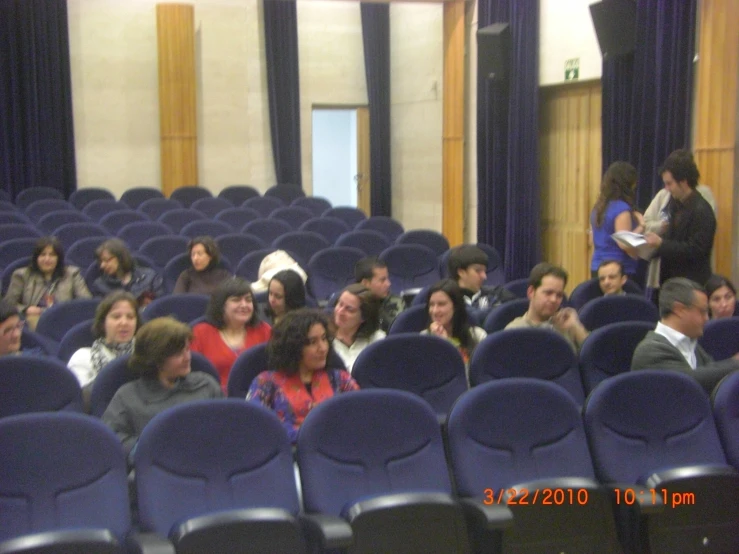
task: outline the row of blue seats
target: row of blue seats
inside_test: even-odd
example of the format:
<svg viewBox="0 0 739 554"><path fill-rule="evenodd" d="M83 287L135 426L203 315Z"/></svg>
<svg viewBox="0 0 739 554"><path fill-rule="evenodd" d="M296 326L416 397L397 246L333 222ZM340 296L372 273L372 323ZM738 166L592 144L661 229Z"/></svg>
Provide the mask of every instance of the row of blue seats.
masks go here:
<svg viewBox="0 0 739 554"><path fill-rule="evenodd" d="M168 539L179 552L231 552L248 547L250 551L275 553L312 551L461 553L468 552L739 552L739 417L735 408L739 400L739 372L728 377L716 388L712 404L693 379L675 372L643 371L614 377L594 390L582 410L565 391L553 384L530 379L506 379L475 388L459 397L442 430L432 409L416 396L402 391L366 390L339 395L316 406L304 421L296 442L297 485L288 437L274 413L240 400L203 401L177 406L157 415L143 431L133 457L139 528L133 526L128 504L126 462L121 445L109 429L93 418L72 414L36 414L0 419L0 505L12 505L0 522L0 549L75 540L86 553L101 543L133 546L149 539L165 546Z"/></svg>

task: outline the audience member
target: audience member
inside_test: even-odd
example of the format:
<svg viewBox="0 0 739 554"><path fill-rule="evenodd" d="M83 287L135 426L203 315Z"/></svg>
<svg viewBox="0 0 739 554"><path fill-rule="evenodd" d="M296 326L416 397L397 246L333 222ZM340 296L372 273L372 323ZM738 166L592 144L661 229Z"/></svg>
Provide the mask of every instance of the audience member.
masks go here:
<svg viewBox="0 0 739 554"><path fill-rule="evenodd" d="M104 296L115 290L124 290L134 295L140 308L143 308L154 299L164 294L163 279L154 269L138 266L135 260L123 241L115 238L104 241L96 250L96 254L102 274L93 281L92 286L93 293L97 296Z"/></svg>
<svg viewBox="0 0 739 554"><path fill-rule="evenodd" d="M720 319L734 316L736 309L736 290L732 282L723 276L713 274L706 284L706 292L708 296L708 302L710 315L712 319Z"/></svg>
<svg viewBox="0 0 739 554"><path fill-rule="evenodd" d="M345 370L327 368L326 364L331 350L331 342L328 335L328 321L325 315L317 310L301 309L288 313L276 326L268 346L269 370L261 373L254 379L245 399L261 404L274 411L283 423L291 442L295 443L298 431L308 413L316 405L338 394L359 389L358 385Z"/></svg>
<svg viewBox="0 0 739 554"><path fill-rule="evenodd" d="M273 325L277 324L284 316L288 312L305 307L306 303L306 294L304 282L299 274L292 270L283 270L276 273L269 282L268 291L268 304L264 311L267 320Z"/></svg>
<svg viewBox="0 0 739 554"><path fill-rule="evenodd" d="M571 307L561 308L568 276L567 272L563 268L543 262L536 265L530 273L527 295L530 302L527 312L522 316L515 319L507 325L505 329L531 327L544 328L556 331L568 341L575 351L578 351L582 344L589 334L580 321L575 310Z"/></svg>
<svg viewBox="0 0 739 554"><path fill-rule="evenodd" d="M271 328L267 323L260 321L255 305L251 285L242 278L234 277L221 282L212 293L206 312L206 321L195 325L193 331L192 350L203 354L213 365L219 373L222 390L226 390L230 370L238 355L248 348L268 341L271 335Z"/></svg>
<svg viewBox="0 0 739 554"><path fill-rule="evenodd" d="M36 242L29 266L14 271L5 298L9 302L15 305L28 322L30 327L34 329L39 316L44 310L56 303L79 298L90 298L91 294L78 268L70 265L65 265L63 247L55 237L43 237Z"/></svg>
<svg viewBox="0 0 739 554"><path fill-rule="evenodd" d="M462 290L454 279L445 279L430 287L428 299L426 305L428 315L426 328L421 334L432 334L452 342L459 351L467 367L476 346L488 335L483 329L469 324L464 294Z"/></svg>
<svg viewBox="0 0 739 554"><path fill-rule="evenodd" d="M24 323L20 318L19 312L15 305L5 300L0 300L0 356L13 355L21 354L21 339Z"/></svg>
<svg viewBox="0 0 739 554"><path fill-rule="evenodd" d="M405 309L405 304L402 298L391 293L391 284L388 271L387 264L376 256L370 256L360 260L355 264L354 273L356 282L362 285L382 301L379 316L381 329L387 333L396 316Z"/></svg>
<svg viewBox="0 0 739 554"><path fill-rule="evenodd" d="M84 391L89 389L102 368L108 363L119 357L133 352L134 336L140 324L137 301L134 296L128 292L119 290L111 293L104 298L97 307L92 326L92 331L95 339L91 346L78 349L69 360L68 367L75 375Z"/></svg>
<svg viewBox="0 0 739 554"><path fill-rule="evenodd" d="M130 456L143 429L154 416L168 408L184 402L222 397L222 392L217 382L207 373L191 371L191 355L190 350L191 330L188 326L169 317L153 319L142 326L137 334L133 353L128 362L129 368L141 376L136 380L125 384L117 391L103 415L103 421L112 428L122 442L126 454Z"/></svg>
<svg viewBox="0 0 739 554"><path fill-rule="evenodd" d="M381 300L361 284L353 284L348 286L341 292L334 310L333 324L331 330L334 334L333 347L345 363L346 368L350 373L355 360L366 346L385 337L386 333L380 329L379 316Z"/></svg>
<svg viewBox="0 0 739 554"><path fill-rule="evenodd" d="M710 261L716 227L716 219L713 211L707 201L699 194L694 193L698 184L699 172L691 152L687 150L678 150L671 153L659 171L665 186L671 196L665 214L668 221L663 237L653 232L648 232L645 236L648 244L656 248L654 255L661 257L660 284L673 277L685 277L703 285L712 274Z"/></svg>
<svg viewBox="0 0 739 554"><path fill-rule="evenodd" d="M180 293L211 294L220 283L233 276L228 270L219 266L221 257L219 249L215 241L209 236L202 236L192 239L188 244L188 251L192 266L182 272L178 277L173 291L175 294Z"/></svg>
<svg viewBox="0 0 739 554"><path fill-rule="evenodd" d="M597 276L600 289L604 296L621 295L626 294L623 287L628 278L624 273L623 266L621 262L614 260L605 260L597 267Z"/></svg>
<svg viewBox="0 0 739 554"><path fill-rule="evenodd" d="M612 234L619 231L632 231L641 234L644 230L644 221L642 215L635 209L635 193L637 181L637 173L635 168L627 162L617 161L610 165L603 176L599 196L591 213L590 222L594 249L591 265L591 277L595 278L601 263L605 260L615 260L622 263L624 272L633 277L637 269L637 255L635 250L624 246L612 238Z"/></svg>
<svg viewBox="0 0 739 554"><path fill-rule="evenodd" d="M704 288L695 282L685 278L672 278L662 284L659 300L660 319L654 331L649 332L636 348L632 360L631 370L652 369L677 370L692 376L698 380L705 389L710 394L715 386L726 374L739 369L739 352L733 358L716 362L697 342L703 333L704 324L708 319L708 300Z"/></svg>
<svg viewBox="0 0 739 554"><path fill-rule="evenodd" d="M475 310L482 312L488 312L492 308L502 303L517 299L516 295L501 286L489 287L484 285L487 278L488 255L476 245L464 244L451 249L447 265L450 279L454 279L460 288L463 295L464 302Z"/></svg>

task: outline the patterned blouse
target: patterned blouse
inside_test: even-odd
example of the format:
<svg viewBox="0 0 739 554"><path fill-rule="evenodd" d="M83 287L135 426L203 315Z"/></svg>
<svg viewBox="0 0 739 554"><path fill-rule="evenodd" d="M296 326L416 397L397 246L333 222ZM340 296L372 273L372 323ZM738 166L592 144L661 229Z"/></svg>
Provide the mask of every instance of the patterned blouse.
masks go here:
<svg viewBox="0 0 739 554"><path fill-rule="evenodd" d="M358 385L345 370L328 369L314 372L312 382L309 388L301 381L299 373L289 376L279 371L266 371L259 374L253 381L247 394L246 400L257 402L274 411L282 422L290 440L294 444L297 438L297 433L305 418L313 407L336 394L360 389Z"/></svg>

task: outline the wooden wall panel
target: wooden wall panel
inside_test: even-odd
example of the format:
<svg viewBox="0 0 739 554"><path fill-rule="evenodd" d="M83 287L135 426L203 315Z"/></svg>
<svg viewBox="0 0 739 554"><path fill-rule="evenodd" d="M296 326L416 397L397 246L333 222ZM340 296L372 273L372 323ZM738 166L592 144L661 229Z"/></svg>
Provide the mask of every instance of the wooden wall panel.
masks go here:
<svg viewBox="0 0 739 554"><path fill-rule="evenodd" d="M737 179L735 162L737 154L737 82L739 63L739 2L724 0L702 0L700 4L699 57L696 98L696 130L694 144L696 162L701 173L701 182L711 187L716 200L718 215L718 226L714 247L717 273L730 276L735 265L737 245L735 222L737 217L735 185Z"/></svg>
<svg viewBox="0 0 739 554"><path fill-rule="evenodd" d="M160 128L160 145L162 188L165 195L169 196L174 189L188 185L198 185L197 156L196 93L194 6L189 4L156 4L157 25Z"/></svg>
<svg viewBox="0 0 739 554"><path fill-rule="evenodd" d="M543 256L545 260L562 266L569 271L568 292L576 285L590 277L591 250L588 239L589 215L598 193L601 176L601 107L602 91L600 81L542 88L540 100L540 170Z"/></svg>

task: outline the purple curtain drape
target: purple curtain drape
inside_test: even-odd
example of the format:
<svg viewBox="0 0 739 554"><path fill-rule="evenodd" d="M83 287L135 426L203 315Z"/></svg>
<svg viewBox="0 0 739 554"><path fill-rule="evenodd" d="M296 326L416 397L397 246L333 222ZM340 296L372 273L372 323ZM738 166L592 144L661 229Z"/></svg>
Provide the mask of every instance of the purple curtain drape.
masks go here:
<svg viewBox="0 0 739 554"><path fill-rule="evenodd" d="M270 0L263 2L263 11L268 94L271 137L277 184L291 184L302 188L300 129L300 107L297 20L296 0L286 0L276 1Z"/></svg>
<svg viewBox="0 0 739 554"><path fill-rule="evenodd" d="M478 241L492 245L502 254L507 280L528 276L532 266L541 261L540 217L540 190L538 176L538 112L539 0L479 0L478 24L480 28L499 22L509 22L511 34L508 80L502 81L489 81L478 74L477 126L478 204Z"/></svg>
<svg viewBox="0 0 739 554"><path fill-rule="evenodd" d="M637 16L636 47L634 53L624 57L603 61L602 144L603 171L613 162L621 160L631 162L638 170L637 204L642 210L646 208L654 195L663 186L656 170L672 150L690 147L691 112L697 0L636 0Z"/></svg>
<svg viewBox="0 0 739 554"><path fill-rule="evenodd" d="M390 65L390 34L389 5L376 3L361 3L361 14L366 83L368 93L370 128L370 171L372 187L371 192L371 215L392 216L391 178Z"/></svg>
<svg viewBox="0 0 739 554"><path fill-rule="evenodd" d="M67 8L66 0L0 0L0 187L14 199L18 192L36 186L45 186L59 189L67 198L76 188L76 167L74 141Z"/></svg>

